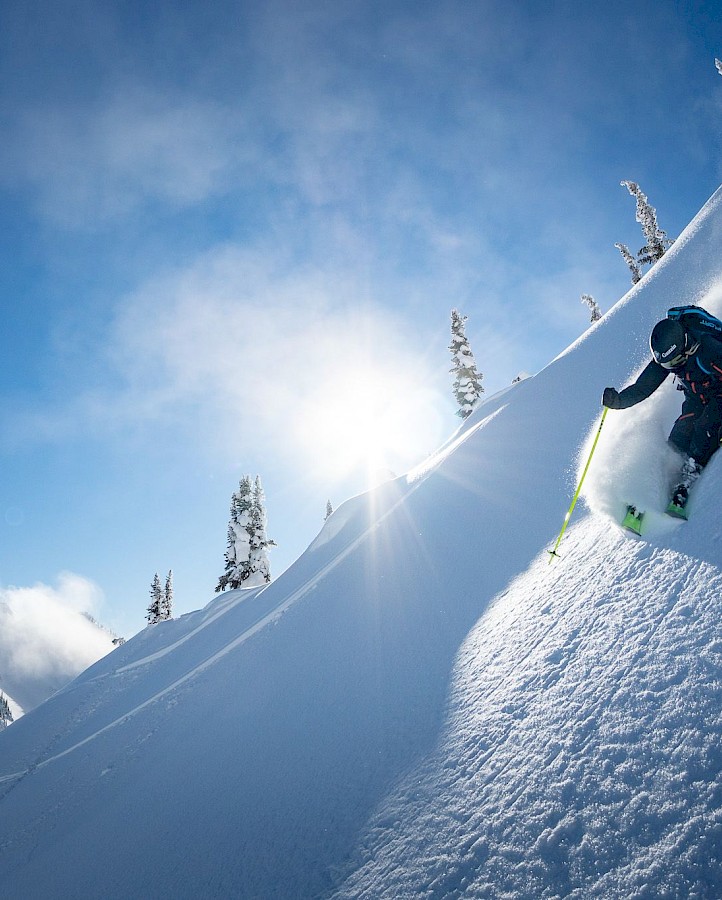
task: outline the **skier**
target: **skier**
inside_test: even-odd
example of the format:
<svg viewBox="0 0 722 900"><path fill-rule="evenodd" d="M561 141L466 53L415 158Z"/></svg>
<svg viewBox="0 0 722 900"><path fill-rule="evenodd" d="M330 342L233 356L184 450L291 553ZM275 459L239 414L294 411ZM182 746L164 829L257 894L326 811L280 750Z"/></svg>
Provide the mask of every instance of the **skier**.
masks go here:
<svg viewBox="0 0 722 900"><path fill-rule="evenodd" d="M626 409L646 399L662 384L671 372L678 378L678 387L685 395L680 415L676 421L668 438L669 442L683 457L680 482L674 489L668 512L686 517L685 508L691 487L718 447L722 438L722 323L698 306L672 308L667 317L655 325L650 337L650 346L653 358L637 378L636 382L619 392L611 386L603 391L602 405L611 409Z"/></svg>

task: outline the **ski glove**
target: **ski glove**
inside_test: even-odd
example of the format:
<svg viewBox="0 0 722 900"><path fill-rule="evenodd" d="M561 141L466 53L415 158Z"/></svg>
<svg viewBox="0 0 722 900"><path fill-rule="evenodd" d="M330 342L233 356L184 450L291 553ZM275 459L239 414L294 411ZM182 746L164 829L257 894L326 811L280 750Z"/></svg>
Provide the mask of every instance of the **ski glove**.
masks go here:
<svg viewBox="0 0 722 900"><path fill-rule="evenodd" d="M617 409L621 408L620 404L619 393L614 387L608 387L604 389L602 401L602 405L611 409Z"/></svg>

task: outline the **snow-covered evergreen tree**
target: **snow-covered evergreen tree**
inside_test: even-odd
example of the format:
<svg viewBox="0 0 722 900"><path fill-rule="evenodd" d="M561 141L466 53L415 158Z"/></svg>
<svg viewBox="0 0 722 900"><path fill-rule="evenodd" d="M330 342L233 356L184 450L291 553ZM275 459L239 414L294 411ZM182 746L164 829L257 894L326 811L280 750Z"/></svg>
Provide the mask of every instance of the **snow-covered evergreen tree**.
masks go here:
<svg viewBox="0 0 722 900"><path fill-rule="evenodd" d="M267 537L267 516L265 506L265 498L260 477L256 476L254 484L251 517L250 546L250 576L255 584L271 582L270 563L268 556L268 549L276 544Z"/></svg>
<svg viewBox="0 0 722 900"><path fill-rule="evenodd" d="M163 619L163 597L160 579L158 573L156 572L152 581L150 592L151 601L147 609L147 620L149 624L155 624Z"/></svg>
<svg viewBox="0 0 722 900"><path fill-rule="evenodd" d="M328 500L326 506L326 512L324 521L329 518L332 514L333 512L333 508L330 500Z"/></svg>
<svg viewBox="0 0 722 900"><path fill-rule="evenodd" d="M722 60L715 58L715 65L718 72L718 73L722 75Z"/></svg>
<svg viewBox="0 0 722 900"><path fill-rule="evenodd" d="M657 222L656 211L649 203L646 196L635 182L622 180L621 185L627 188L630 194L636 198L636 220L640 223L646 242L637 255L637 261L639 265L651 265L660 260L668 248L674 241L666 236L666 232L660 229Z"/></svg>
<svg viewBox="0 0 722 900"><path fill-rule="evenodd" d="M266 536L266 516L263 491L258 475L252 485L251 476L247 475L241 479L238 490L232 496L228 533L225 570L216 587L216 593L228 588L235 589L242 585L251 586L270 581L270 566L267 553L268 548L276 544Z"/></svg>
<svg viewBox="0 0 722 900"><path fill-rule="evenodd" d="M171 569L166 578L163 594L161 608L163 620L167 620L172 618L173 598L173 574Z"/></svg>
<svg viewBox="0 0 722 900"><path fill-rule="evenodd" d="M632 278L632 285L636 284L642 279L642 273L638 263L627 246L621 243L615 243L615 247L620 250L621 253L630 270Z"/></svg>
<svg viewBox="0 0 722 900"><path fill-rule="evenodd" d="M0 691L0 730L2 730L14 721L14 718L7 699Z"/></svg>
<svg viewBox="0 0 722 900"><path fill-rule="evenodd" d="M591 319L592 324L602 318L602 313L595 299L591 295L583 294L580 301L590 309Z"/></svg>
<svg viewBox="0 0 722 900"><path fill-rule="evenodd" d="M449 371L454 375L453 390L459 407L457 414L463 418L467 417L472 411L484 390L481 383L483 375L477 370L473 354L465 334L465 323L468 317L462 315L455 309L451 310L451 332L452 338L449 346L452 356L452 367Z"/></svg>
<svg viewBox="0 0 722 900"><path fill-rule="evenodd" d="M239 482L239 489L232 494L227 537L227 547L225 555L225 571L220 577L215 592L223 591L228 587L235 589L250 575L248 563L250 551L248 528L252 503L252 489L250 475L244 475Z"/></svg>

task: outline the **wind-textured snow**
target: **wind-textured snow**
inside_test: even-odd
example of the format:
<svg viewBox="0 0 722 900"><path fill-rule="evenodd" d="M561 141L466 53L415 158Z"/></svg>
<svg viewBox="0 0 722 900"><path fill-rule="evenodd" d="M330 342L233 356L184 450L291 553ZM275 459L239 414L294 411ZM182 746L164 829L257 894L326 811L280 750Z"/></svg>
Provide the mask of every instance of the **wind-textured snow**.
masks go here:
<svg viewBox="0 0 722 900"><path fill-rule="evenodd" d="M674 471L664 442L681 402L671 383L638 408L609 412L581 501L554 562L548 558L598 423L602 388L622 385L647 362L650 327L673 305L694 301L722 313L722 193L718 192L668 253L618 305L542 372L479 404L457 433L420 469L340 506L295 565L265 588L221 594L198 613L147 628L0 736L0 868L3 897L14 898L497 898L710 898L722 896L722 542L722 457L714 458L698 483L689 523L669 522L659 514ZM649 530L639 540L613 526L629 500L647 507Z"/></svg>

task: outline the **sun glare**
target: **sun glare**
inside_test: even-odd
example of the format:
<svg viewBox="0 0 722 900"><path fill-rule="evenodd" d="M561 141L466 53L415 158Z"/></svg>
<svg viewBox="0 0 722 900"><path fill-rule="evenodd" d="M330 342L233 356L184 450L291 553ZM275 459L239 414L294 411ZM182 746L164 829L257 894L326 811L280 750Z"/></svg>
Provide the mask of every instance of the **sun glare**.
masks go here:
<svg viewBox="0 0 722 900"><path fill-rule="evenodd" d="M429 393L404 372L390 372L369 365L340 373L306 399L299 421L302 443L322 475L341 477L354 470L365 470L367 486L400 474L435 448L439 426L438 417Z"/></svg>

